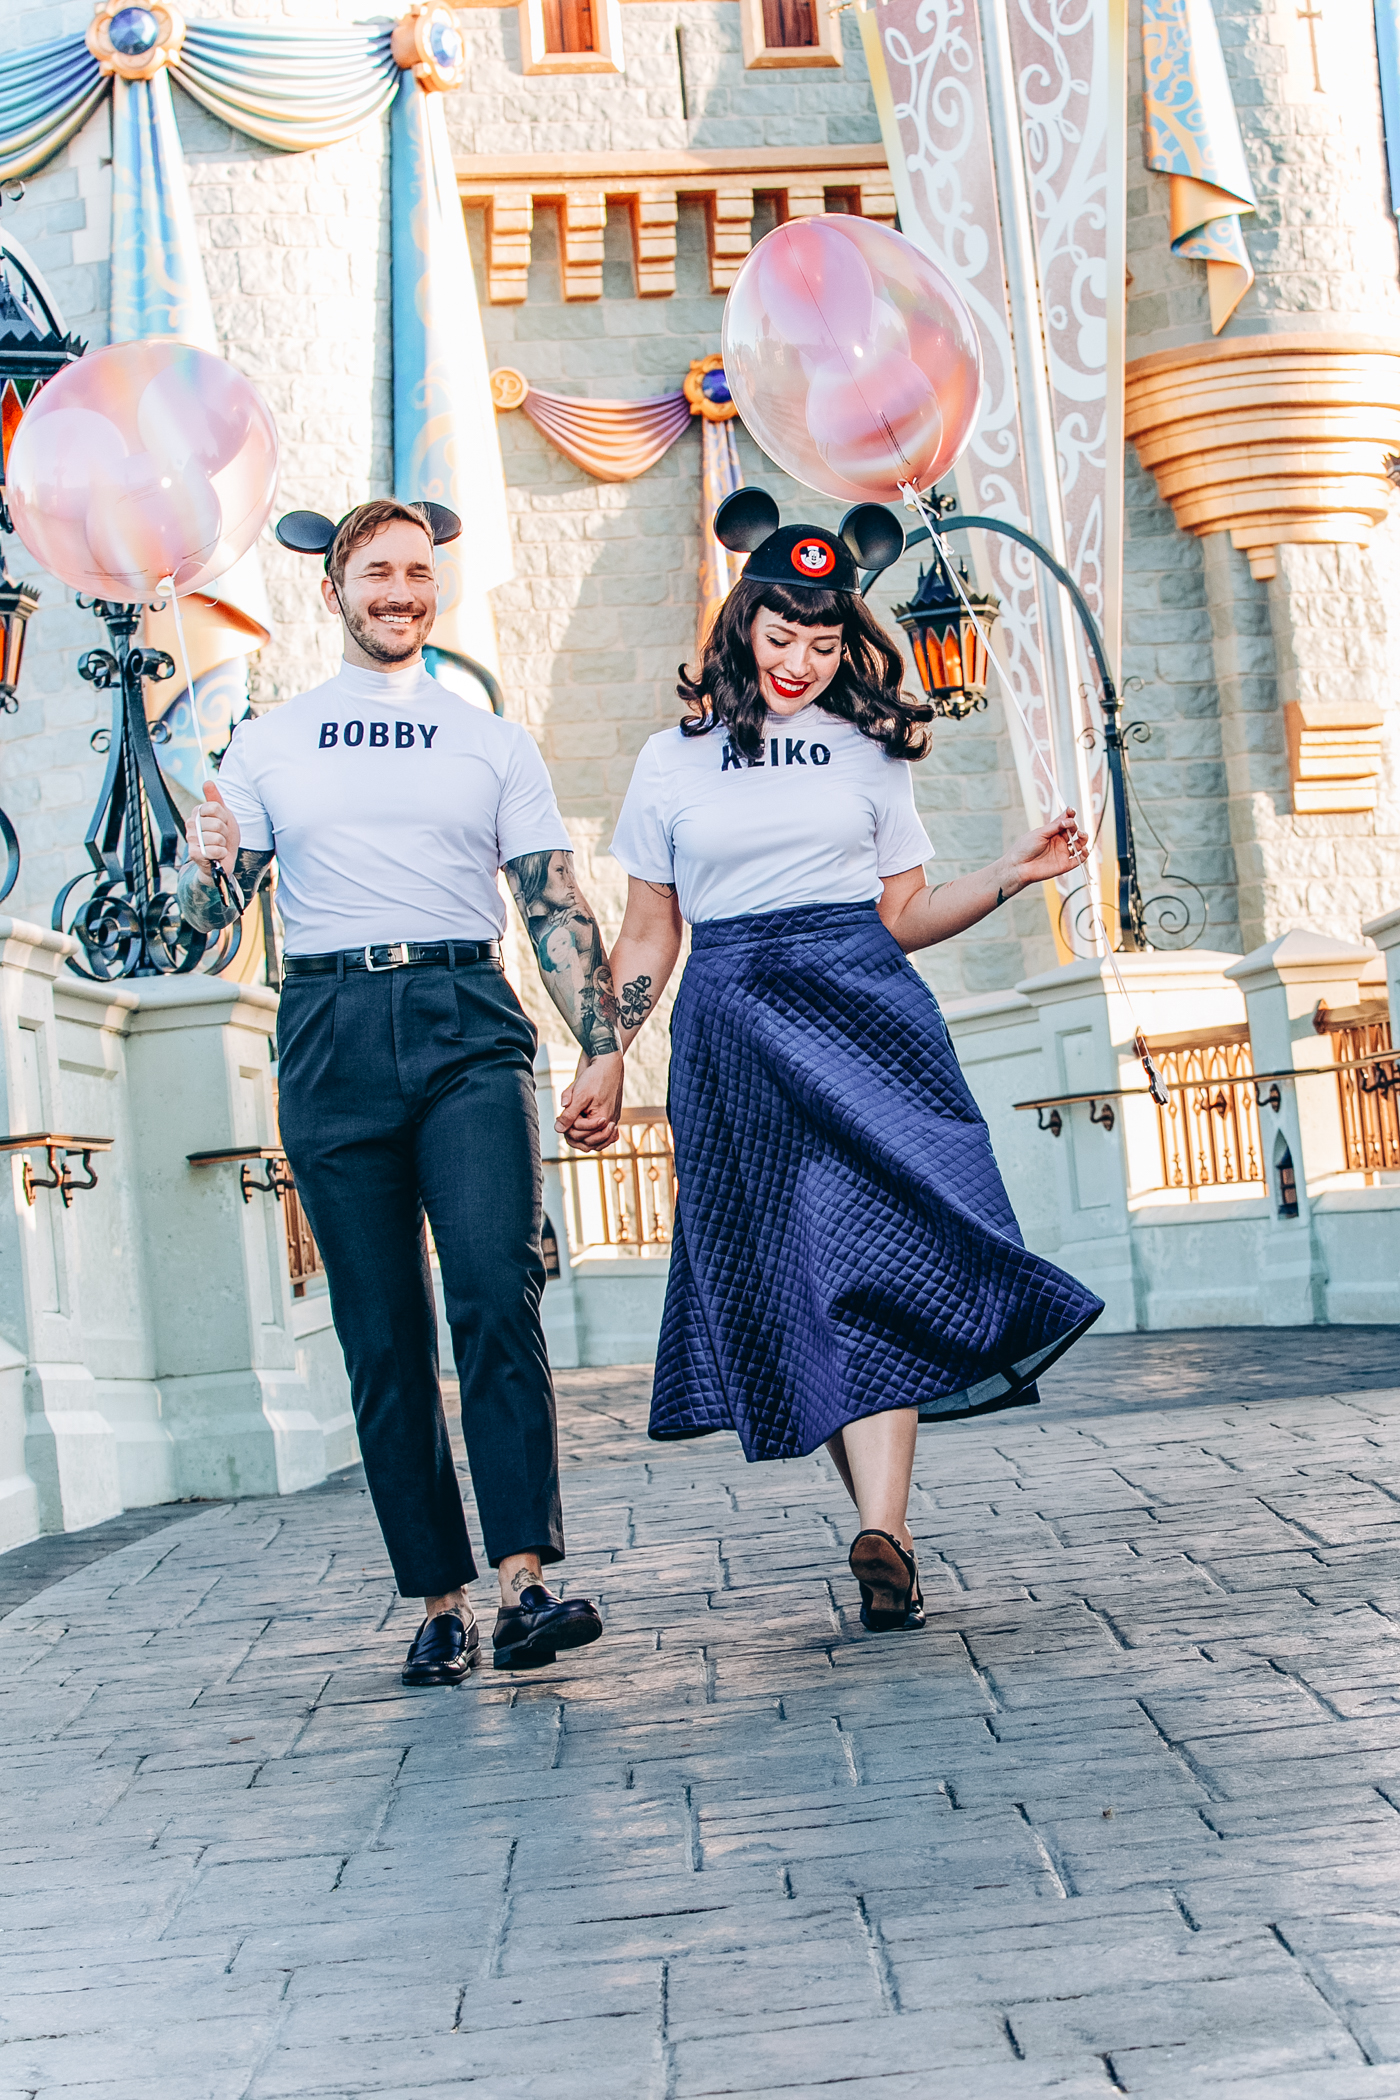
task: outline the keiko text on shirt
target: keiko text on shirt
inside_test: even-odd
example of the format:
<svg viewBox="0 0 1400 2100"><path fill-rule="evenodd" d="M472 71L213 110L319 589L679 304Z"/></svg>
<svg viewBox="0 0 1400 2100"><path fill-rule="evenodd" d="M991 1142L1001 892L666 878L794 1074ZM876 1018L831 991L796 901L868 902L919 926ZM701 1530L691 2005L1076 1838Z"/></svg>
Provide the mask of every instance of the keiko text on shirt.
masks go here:
<svg viewBox="0 0 1400 2100"><path fill-rule="evenodd" d="M749 767L808 765L822 767L830 763L831 751L824 743L789 738L781 739L775 737L768 740L766 759L762 748L755 758L747 759L726 741L723 747L721 772L726 772L732 767L738 769ZM784 755L780 758L780 744L784 747Z"/></svg>

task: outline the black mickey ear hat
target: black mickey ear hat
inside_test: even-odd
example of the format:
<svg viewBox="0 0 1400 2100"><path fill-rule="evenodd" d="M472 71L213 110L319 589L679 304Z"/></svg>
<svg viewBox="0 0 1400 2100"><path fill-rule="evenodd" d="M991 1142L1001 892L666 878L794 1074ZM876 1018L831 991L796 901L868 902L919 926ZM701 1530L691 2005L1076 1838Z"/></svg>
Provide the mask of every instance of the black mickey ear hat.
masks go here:
<svg viewBox="0 0 1400 2100"><path fill-rule="evenodd" d="M322 514L307 510L298 510L285 515L275 527L275 538L286 548L301 553L322 555L328 568L330 549L339 530L351 513L334 523ZM457 514L445 506L429 502L419 506L427 512L435 547L449 543L460 537L463 523Z"/></svg>
<svg viewBox="0 0 1400 2100"><path fill-rule="evenodd" d="M716 539L731 551L749 553L744 579L817 589L861 591L860 568L881 571L897 560L905 548L903 523L886 507L873 503L858 504L846 513L836 534L822 527L803 525L780 529L778 504L765 490L745 487L734 492L717 507L712 525Z"/></svg>

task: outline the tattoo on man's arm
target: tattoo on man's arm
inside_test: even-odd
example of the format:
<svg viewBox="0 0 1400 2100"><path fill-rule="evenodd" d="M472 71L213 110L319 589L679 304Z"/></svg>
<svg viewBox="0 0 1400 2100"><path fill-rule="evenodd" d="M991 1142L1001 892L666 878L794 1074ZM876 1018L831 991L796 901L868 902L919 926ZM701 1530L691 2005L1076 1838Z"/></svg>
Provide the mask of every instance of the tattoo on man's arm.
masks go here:
<svg viewBox="0 0 1400 2100"><path fill-rule="evenodd" d="M1004 889L999 885L995 908L1000 907L1005 900Z"/></svg>
<svg viewBox="0 0 1400 2100"><path fill-rule="evenodd" d="M193 859L186 859L177 875L176 896L181 916L187 924L201 931L215 933L241 916L213 879L205 874ZM234 878L243 895L245 906L251 901L270 868L274 855L272 849L240 849L235 857Z"/></svg>
<svg viewBox="0 0 1400 2100"><path fill-rule="evenodd" d="M592 910L577 889L570 852L556 851L525 854L506 864L504 872L533 946L542 981L584 1052L590 1057L614 1053L619 1048L615 1029L619 1008L602 934Z"/></svg>

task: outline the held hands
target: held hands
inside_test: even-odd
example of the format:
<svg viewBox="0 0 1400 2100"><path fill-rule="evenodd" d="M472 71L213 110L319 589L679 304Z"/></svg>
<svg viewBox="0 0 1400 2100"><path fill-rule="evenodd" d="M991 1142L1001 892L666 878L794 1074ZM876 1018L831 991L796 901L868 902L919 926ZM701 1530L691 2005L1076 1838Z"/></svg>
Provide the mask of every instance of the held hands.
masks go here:
<svg viewBox="0 0 1400 2100"><path fill-rule="evenodd" d="M621 1051L592 1057L581 1056L575 1079L562 1095L555 1128L572 1146L597 1151L612 1143L617 1137L624 1085L624 1061Z"/></svg>
<svg viewBox="0 0 1400 2100"><path fill-rule="evenodd" d="M1076 821L1075 812L1071 809L1047 824L1018 838L1009 849L1002 864L1006 878L1001 887L1007 897L1032 884L1052 880L1082 863L1087 855L1088 839Z"/></svg>
<svg viewBox="0 0 1400 2100"><path fill-rule="evenodd" d="M217 861L229 874L233 874L241 835L237 821L225 804L215 783L207 780L204 787L205 799L191 814L187 824L187 840L191 858L207 878L211 875L213 862Z"/></svg>

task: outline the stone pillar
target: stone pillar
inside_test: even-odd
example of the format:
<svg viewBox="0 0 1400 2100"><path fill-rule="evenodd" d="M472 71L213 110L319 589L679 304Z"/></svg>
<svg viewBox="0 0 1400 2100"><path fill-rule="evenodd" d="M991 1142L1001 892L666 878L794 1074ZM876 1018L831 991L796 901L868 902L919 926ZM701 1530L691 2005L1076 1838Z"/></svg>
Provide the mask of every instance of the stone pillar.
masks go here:
<svg viewBox="0 0 1400 2100"><path fill-rule="evenodd" d="M142 981L127 1052L135 1156L129 1166L138 1192L157 1384L164 1423L173 1441L176 1493L184 1497L283 1493L320 1482L327 1472L325 1427L312 1408L308 1383L298 1370L281 1206L267 1193L243 1201L236 1164L191 1168L188 1154L277 1142L270 1059L278 998L263 987L198 976Z"/></svg>
<svg viewBox="0 0 1400 2100"><path fill-rule="evenodd" d="M1323 1182L1347 1169L1329 1037L1317 1034L1312 1022L1320 999L1332 1007L1358 1003L1360 973L1372 959L1371 950L1300 928L1259 947L1226 970L1244 993L1249 1019L1255 1073L1320 1072L1315 1079L1279 1083L1279 1106L1275 1111L1266 1100L1260 1105L1260 1125L1277 1229L1269 1236L1264 1255L1271 1301L1282 1324L1307 1324L1338 1316L1329 1305L1329 1265L1315 1216ZM1296 1217L1288 1217L1287 1168L1291 1165Z"/></svg>
<svg viewBox="0 0 1400 2100"><path fill-rule="evenodd" d="M1046 1096L1089 1096L1059 1109L1061 1135L1043 1134L1047 1171L1054 1176L1059 1208L1059 1243L1053 1257L1105 1300L1100 1332L1129 1331L1149 1325L1147 1298L1151 1285L1131 1226L1134 1194L1160 1186L1157 1119L1133 1045L1136 1024L1149 1035L1238 1022L1241 1002L1222 972L1234 957L1196 950L1181 953L1122 954L1117 959L1133 1005L1124 1000L1107 963L1088 958L1025 981L1016 988L1037 1012L1041 1039L1040 1088Z"/></svg>
<svg viewBox="0 0 1400 2100"><path fill-rule="evenodd" d="M12 1193L11 1203L0 1206L0 1328L8 1361L0 1365L0 1443L10 1448L8 1470L23 1449L23 1466L9 1474L7 1508L0 1516L10 1544L41 1531L83 1528L121 1511L118 1441L86 1359L87 1319L83 1286L84 1240L95 1219L77 1207L94 1196L77 1194L68 1208L54 1190L36 1190L31 1205L23 1193L24 1154L8 1154L4 1163ZM76 944L67 937L7 917L0 920L0 1072L5 1133L68 1131L70 1107L59 1051L54 981ZM113 1267L126 1278L127 1263L120 1249L113 1251ZM114 1138L117 1130L104 1127L72 1134ZM104 1180L109 1179L105 1155L94 1162ZM22 1388L22 1413L15 1413L16 1388ZM46 1175L41 1155L33 1155L36 1169Z"/></svg>

